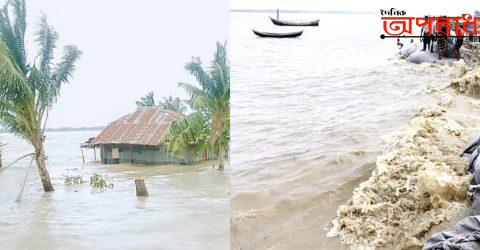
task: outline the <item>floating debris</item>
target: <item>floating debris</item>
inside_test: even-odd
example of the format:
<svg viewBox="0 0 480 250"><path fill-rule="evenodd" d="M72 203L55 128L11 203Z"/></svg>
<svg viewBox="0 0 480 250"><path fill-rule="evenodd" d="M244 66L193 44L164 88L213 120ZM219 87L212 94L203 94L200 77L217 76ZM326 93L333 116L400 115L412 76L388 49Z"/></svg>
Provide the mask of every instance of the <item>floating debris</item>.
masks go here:
<svg viewBox="0 0 480 250"><path fill-rule="evenodd" d="M70 176L64 175L65 178L64 181L66 185L78 184L82 184L86 182L87 181L83 180L82 176L78 175L74 176Z"/></svg>

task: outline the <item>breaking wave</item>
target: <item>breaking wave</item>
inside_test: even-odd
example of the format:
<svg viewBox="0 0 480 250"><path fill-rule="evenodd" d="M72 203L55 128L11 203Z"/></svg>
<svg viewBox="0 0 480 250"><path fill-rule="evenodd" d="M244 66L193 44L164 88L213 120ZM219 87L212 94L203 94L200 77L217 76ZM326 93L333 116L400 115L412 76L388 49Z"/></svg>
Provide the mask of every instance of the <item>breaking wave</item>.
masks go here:
<svg viewBox="0 0 480 250"><path fill-rule="evenodd" d="M472 177L466 170L467 160L459 155L465 146L468 135L474 130L478 121L474 113L477 101L460 94L477 95L480 84L478 71L469 69L464 61L459 61L449 66L423 65L424 68L435 68L439 73L447 73L454 78L450 83L451 89L444 86L430 86L427 90L435 100L432 104L419 109L418 115L399 130L384 138L387 148L384 153L377 157L376 165L370 178L354 189L352 197L346 204L340 206L337 211L337 217L333 222L333 227L328 234L329 237L338 236L353 249L363 248L372 249L389 247L398 249L419 248L436 227L452 220L458 215L467 213L469 204L465 191Z"/></svg>

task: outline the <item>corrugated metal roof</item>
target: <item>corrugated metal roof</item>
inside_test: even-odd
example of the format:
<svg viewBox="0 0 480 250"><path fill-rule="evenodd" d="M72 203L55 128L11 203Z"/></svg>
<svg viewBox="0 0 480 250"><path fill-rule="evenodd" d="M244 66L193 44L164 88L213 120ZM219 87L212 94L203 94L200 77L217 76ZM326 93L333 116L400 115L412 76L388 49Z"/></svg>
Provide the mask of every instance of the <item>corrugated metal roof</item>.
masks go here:
<svg viewBox="0 0 480 250"><path fill-rule="evenodd" d="M185 115L158 107L143 107L130 114L124 116L108 125L95 139L91 144L93 146L103 144L124 144L147 145L154 146L158 144L164 134L172 124L176 121L183 119Z"/></svg>

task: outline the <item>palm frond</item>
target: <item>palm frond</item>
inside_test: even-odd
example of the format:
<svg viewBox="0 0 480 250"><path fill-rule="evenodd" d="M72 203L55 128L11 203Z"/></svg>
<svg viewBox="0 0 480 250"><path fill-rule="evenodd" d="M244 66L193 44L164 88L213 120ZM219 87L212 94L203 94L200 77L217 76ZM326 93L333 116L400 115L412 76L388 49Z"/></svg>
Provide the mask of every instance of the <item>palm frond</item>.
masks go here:
<svg viewBox="0 0 480 250"><path fill-rule="evenodd" d="M205 140L205 119L202 114L197 112L192 114L181 120L176 122L171 125L168 131L163 137L160 143L163 144L164 142L167 146L167 151L174 155L178 155L183 152L187 149L199 144L202 144Z"/></svg>
<svg viewBox="0 0 480 250"><path fill-rule="evenodd" d="M219 42L217 42L216 45L216 51L214 55L214 59L212 63L212 65L218 64L221 68L225 69L229 69L229 64L227 56L227 48L226 50L227 43L222 44ZM229 70L225 71L229 76Z"/></svg>
<svg viewBox="0 0 480 250"><path fill-rule="evenodd" d="M23 38L25 34L26 28L26 15L27 17L26 10L26 4L25 0L17 0L13 1L15 17L14 27L15 33L17 38ZM21 43L23 44L24 41L22 39Z"/></svg>
<svg viewBox="0 0 480 250"><path fill-rule="evenodd" d="M15 19L14 22L13 27L19 50L19 58L16 59L22 61L18 63L22 64L21 65L26 67L26 60L22 60L22 59L26 58L24 39L26 28L26 5L25 0L15 0L14 2L13 0L14 12Z"/></svg>
<svg viewBox="0 0 480 250"><path fill-rule="evenodd" d="M22 4L21 0L11 0L6 2L6 3L0 12L0 37L4 42L7 46L11 55L15 59L16 63L22 72L26 74L28 70L28 66L26 64L26 57L24 41L24 31L22 26L25 22L26 15L21 7L24 3ZM13 4L14 10L14 21L10 21L9 9ZM19 16L15 16L15 14L19 14Z"/></svg>
<svg viewBox="0 0 480 250"><path fill-rule="evenodd" d="M198 87L191 84L185 83L179 83L178 86L183 87L187 93L189 95L193 98L197 96L202 96L206 95L205 91L199 88Z"/></svg>
<svg viewBox="0 0 480 250"><path fill-rule="evenodd" d="M19 100L24 98L28 98L33 96L23 73L17 64L4 41L0 40L0 97L5 100L6 99L10 99Z"/></svg>
<svg viewBox="0 0 480 250"><path fill-rule="evenodd" d="M75 64L82 54L82 53L74 44L65 46L62 58L54 70L49 84L45 106L49 108L56 102L63 84L68 83L72 75L75 70Z"/></svg>
<svg viewBox="0 0 480 250"><path fill-rule="evenodd" d="M39 23L37 32L35 34L35 40L39 46L38 52L38 56L40 60L40 70L45 73L49 75L51 68L51 62L53 58L54 49L56 48L56 43L58 39L58 33L48 24L46 15L44 13L40 18L40 23Z"/></svg>
<svg viewBox="0 0 480 250"><path fill-rule="evenodd" d="M53 78L56 84L56 85L60 85L69 81L69 79L72 75L75 69L75 64L82 54L82 50L81 52L75 45L68 45L64 47L64 50L62 58L60 62L57 66L55 71L53 75Z"/></svg>
<svg viewBox="0 0 480 250"><path fill-rule="evenodd" d="M207 71L204 70L200 58L196 57L193 57L191 61L186 65L186 69L191 75L195 77L197 81L204 90L209 91L212 86L212 80L209 75Z"/></svg>
<svg viewBox="0 0 480 250"><path fill-rule="evenodd" d="M136 103L137 107L148 107L155 106L155 99L154 94L151 90L145 97L143 97L138 101L136 101Z"/></svg>
<svg viewBox="0 0 480 250"><path fill-rule="evenodd" d="M162 108L173 111L179 113L184 114L186 111L185 103L179 98L178 97L174 98L171 96L167 97L169 98L164 97L164 101L159 103Z"/></svg>
<svg viewBox="0 0 480 250"><path fill-rule="evenodd" d="M218 154L225 151L229 147L230 133L230 69L227 55L226 44L217 43L217 49L208 71L204 69L199 58L193 58L186 66L186 70L194 76L198 83L199 87L191 84L183 83L178 83L190 96L189 104L195 112L193 116L189 116L183 120L179 121L172 125L164 138L164 142L167 142L169 152L173 152L173 154L178 154L187 148L196 145L209 149Z"/></svg>

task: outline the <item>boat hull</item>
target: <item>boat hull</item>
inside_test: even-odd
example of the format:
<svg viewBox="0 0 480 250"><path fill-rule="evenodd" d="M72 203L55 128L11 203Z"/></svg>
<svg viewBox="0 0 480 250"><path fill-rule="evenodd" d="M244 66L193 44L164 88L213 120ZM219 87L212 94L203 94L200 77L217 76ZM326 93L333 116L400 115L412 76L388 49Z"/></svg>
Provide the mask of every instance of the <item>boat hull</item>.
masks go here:
<svg viewBox="0 0 480 250"><path fill-rule="evenodd" d="M252 30L254 34L260 37L280 38L293 38L302 35L303 31L292 32L284 33L279 33L263 32Z"/></svg>
<svg viewBox="0 0 480 250"><path fill-rule="evenodd" d="M281 20L270 17L269 17L272 22L276 25L283 26L318 26L320 20L305 21L303 22L289 21Z"/></svg>

